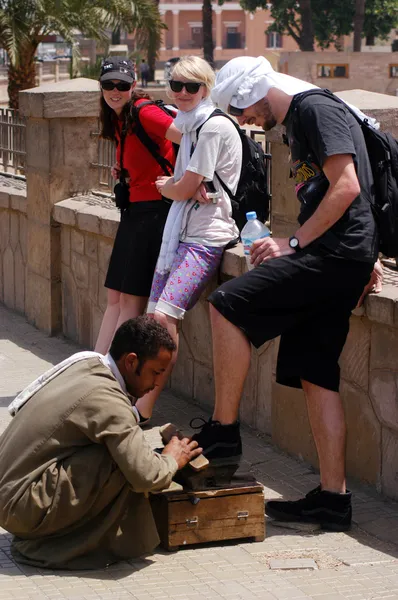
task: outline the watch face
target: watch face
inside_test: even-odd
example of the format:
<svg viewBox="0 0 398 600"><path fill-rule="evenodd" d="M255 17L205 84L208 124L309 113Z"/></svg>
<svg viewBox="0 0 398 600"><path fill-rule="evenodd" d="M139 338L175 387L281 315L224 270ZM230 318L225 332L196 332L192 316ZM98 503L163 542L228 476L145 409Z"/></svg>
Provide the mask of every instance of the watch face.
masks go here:
<svg viewBox="0 0 398 600"><path fill-rule="evenodd" d="M289 242L290 247L295 248L299 245L299 242L297 238L293 237L292 237Z"/></svg>

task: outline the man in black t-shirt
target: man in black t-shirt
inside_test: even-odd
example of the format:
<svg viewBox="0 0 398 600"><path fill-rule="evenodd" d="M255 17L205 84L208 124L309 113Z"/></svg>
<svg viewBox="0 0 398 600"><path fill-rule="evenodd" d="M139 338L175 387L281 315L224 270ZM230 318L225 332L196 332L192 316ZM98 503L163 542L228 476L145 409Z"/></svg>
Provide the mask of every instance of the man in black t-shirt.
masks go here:
<svg viewBox="0 0 398 600"><path fill-rule="evenodd" d="M216 104L238 118L239 124L255 124L267 131L279 123L284 125L291 154L292 172L300 205L299 226L291 238L263 238L252 243L251 259L256 268L238 278L226 282L209 297L213 336L216 401L213 416L193 438L204 448L203 453L213 462L238 462L242 451L238 418L239 403L250 362L250 342L257 348L267 341L281 335L276 376L278 383L303 389L306 396L309 418L319 457L321 484L303 499L294 502L272 501L267 503L266 512L278 520L316 522L326 529L340 531L349 529L351 522L351 495L345 487L345 419L339 391L340 373L338 361L348 333L350 316L371 276L378 253L378 233L371 211L373 180L361 128L345 106L324 95L299 96L313 85L274 71L265 58L242 57L229 62L218 73L212 97Z"/></svg>

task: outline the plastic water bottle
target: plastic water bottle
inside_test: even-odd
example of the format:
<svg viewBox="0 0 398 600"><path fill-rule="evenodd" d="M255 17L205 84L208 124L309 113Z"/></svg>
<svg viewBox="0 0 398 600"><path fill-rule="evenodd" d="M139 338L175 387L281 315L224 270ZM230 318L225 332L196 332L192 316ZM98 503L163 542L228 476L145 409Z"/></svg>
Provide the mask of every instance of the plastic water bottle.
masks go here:
<svg viewBox="0 0 398 600"><path fill-rule="evenodd" d="M241 232L241 238L244 248L244 252L248 268L250 270L254 268L254 266L250 261L251 257L250 252L251 247L254 241L261 238L268 237L270 234L268 227L257 219L257 215L255 211L246 213L247 222L243 228Z"/></svg>

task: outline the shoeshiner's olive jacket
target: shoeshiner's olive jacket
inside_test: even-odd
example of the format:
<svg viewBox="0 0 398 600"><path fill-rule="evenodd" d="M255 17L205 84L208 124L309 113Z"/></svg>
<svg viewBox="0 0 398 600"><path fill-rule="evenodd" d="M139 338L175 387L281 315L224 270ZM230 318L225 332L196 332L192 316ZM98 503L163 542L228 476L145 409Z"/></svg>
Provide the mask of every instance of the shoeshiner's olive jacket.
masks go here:
<svg viewBox="0 0 398 600"><path fill-rule="evenodd" d="M17 413L0 439L0 526L13 534L12 552L16 560L36 566L73 569L101 567L116 561L138 556L154 549L159 540L146 492L169 486L178 467L173 457L156 454L147 443L132 411L130 402L110 370L94 357L74 364L40 389Z"/></svg>

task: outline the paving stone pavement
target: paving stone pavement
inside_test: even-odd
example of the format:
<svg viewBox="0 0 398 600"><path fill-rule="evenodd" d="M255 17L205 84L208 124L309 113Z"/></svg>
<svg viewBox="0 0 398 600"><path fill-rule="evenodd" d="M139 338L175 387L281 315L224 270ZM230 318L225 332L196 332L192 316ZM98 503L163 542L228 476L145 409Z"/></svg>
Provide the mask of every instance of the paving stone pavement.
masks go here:
<svg viewBox="0 0 398 600"><path fill-rule="evenodd" d="M32 568L14 563L9 551L10 535L0 529L0 600L95 600L135 599L140 600L192 600L215 599L242 600L259 598L263 600L398 600L398 504L384 499L369 487L350 482L354 495L354 527L350 533L322 533L311 527L299 531L267 523L267 538L260 543L220 543L188 548L172 553L161 550L137 560L119 563L101 571L67 572ZM0 305L0 433L10 420L6 407L16 394L41 373L78 349L75 345L61 338L50 338L29 325L23 318ZM266 438L255 435L254 431L245 428L243 435L246 466L251 467L258 479L264 484L266 498L284 497L292 499L318 485L318 475L312 467L287 456L270 445ZM187 429L190 418L196 415L206 416L206 410L166 392L162 394L154 421L155 426L170 421ZM291 559L314 559L319 569L291 570L270 570L270 560Z"/></svg>

